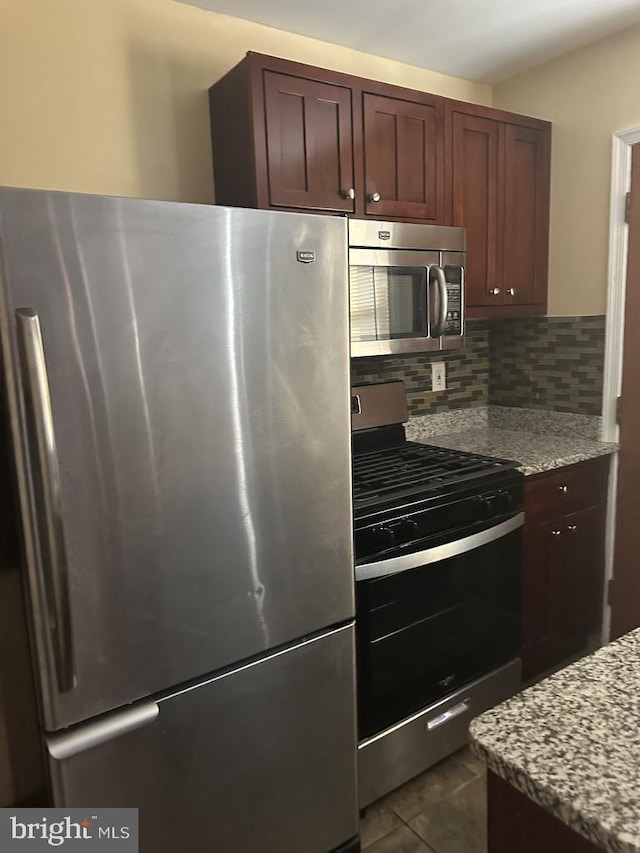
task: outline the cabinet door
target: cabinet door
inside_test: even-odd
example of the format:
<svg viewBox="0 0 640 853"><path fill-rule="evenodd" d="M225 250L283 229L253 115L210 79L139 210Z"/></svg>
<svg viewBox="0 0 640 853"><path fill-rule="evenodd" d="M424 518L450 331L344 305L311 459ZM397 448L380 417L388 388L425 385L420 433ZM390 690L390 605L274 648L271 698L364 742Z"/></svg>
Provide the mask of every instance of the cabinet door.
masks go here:
<svg viewBox="0 0 640 853"><path fill-rule="evenodd" d="M603 580L605 511L604 507L591 507L564 517L564 554L561 580L558 584L558 596L561 603L562 619L558 625L559 633L572 637L585 637L590 632L596 629L600 621Z"/></svg>
<svg viewBox="0 0 640 853"><path fill-rule="evenodd" d="M497 259L499 226L498 217L498 161L499 123L492 120L454 111L452 115L452 159L453 225L465 227L467 235L466 282L466 305L471 306L486 306L502 304L502 290L498 275Z"/></svg>
<svg viewBox="0 0 640 853"><path fill-rule="evenodd" d="M557 620L557 603L553 595L553 586L563 559L562 538L560 523L548 522L525 530L523 556L522 611L522 644L523 674L526 678L550 663L553 656L555 624Z"/></svg>
<svg viewBox="0 0 640 853"><path fill-rule="evenodd" d="M589 633L597 629L601 618L604 552L605 507L598 506L584 509L532 527L525 531L523 567L523 628L522 645L523 673L526 678L569 657L585 647Z"/></svg>
<svg viewBox="0 0 640 853"><path fill-rule="evenodd" d="M268 173L269 203L273 206L348 212L354 212L353 187L353 160L351 92L348 88L289 75L264 71L266 138Z"/></svg>
<svg viewBox="0 0 640 853"><path fill-rule="evenodd" d="M550 149L550 134L546 131L506 123L504 130L502 159L504 212L503 217L503 264L502 277L505 304L540 304L546 302L548 259Z"/></svg>
<svg viewBox="0 0 640 853"><path fill-rule="evenodd" d="M364 93L363 103L365 181L365 213L380 219L387 217L397 217L435 221L441 218L442 194L441 164L442 160L442 109L440 100L434 96L433 103L421 103Z"/></svg>

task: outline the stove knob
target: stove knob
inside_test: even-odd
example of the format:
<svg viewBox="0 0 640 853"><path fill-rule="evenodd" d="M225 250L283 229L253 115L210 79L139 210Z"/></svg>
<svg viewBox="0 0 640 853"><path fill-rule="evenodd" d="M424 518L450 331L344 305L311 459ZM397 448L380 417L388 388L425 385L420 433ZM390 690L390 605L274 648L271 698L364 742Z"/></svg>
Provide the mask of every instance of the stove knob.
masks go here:
<svg viewBox="0 0 640 853"><path fill-rule="evenodd" d="M504 513L508 512L512 509L513 505L513 499L512 495L508 492L499 492L496 496L496 508L500 513Z"/></svg>
<svg viewBox="0 0 640 853"><path fill-rule="evenodd" d="M489 519L493 513L491 504L487 498L479 497L474 500L474 513L477 519L482 520Z"/></svg>
<svg viewBox="0 0 640 853"><path fill-rule="evenodd" d="M403 518L402 521L402 533L406 540L410 541L418 536L419 532L419 526L418 522L414 519L410 518Z"/></svg>
<svg viewBox="0 0 640 853"><path fill-rule="evenodd" d="M380 550L386 549L392 545L397 532L390 527L382 525L372 528L372 532L375 538L376 548Z"/></svg>

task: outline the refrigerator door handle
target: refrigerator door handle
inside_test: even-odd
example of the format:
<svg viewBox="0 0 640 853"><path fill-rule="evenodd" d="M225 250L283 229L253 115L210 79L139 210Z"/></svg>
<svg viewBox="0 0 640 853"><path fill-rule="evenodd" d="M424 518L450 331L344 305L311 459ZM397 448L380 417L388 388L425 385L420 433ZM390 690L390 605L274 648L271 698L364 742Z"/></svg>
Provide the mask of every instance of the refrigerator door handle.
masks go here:
<svg viewBox="0 0 640 853"><path fill-rule="evenodd" d="M153 701L145 701L78 726L73 729L46 735L46 744L48 752L54 759L63 760L121 736L151 723L159 716L159 705Z"/></svg>
<svg viewBox="0 0 640 853"><path fill-rule="evenodd" d="M39 532L39 570L46 603L46 621L55 664L57 686L60 693L71 691L75 685L67 563L60 495L60 477L47 372L39 318L34 309L25 307L16 310L18 340L26 414L29 421L29 441L33 449L31 456L31 489L35 499L36 511L36 525Z"/></svg>

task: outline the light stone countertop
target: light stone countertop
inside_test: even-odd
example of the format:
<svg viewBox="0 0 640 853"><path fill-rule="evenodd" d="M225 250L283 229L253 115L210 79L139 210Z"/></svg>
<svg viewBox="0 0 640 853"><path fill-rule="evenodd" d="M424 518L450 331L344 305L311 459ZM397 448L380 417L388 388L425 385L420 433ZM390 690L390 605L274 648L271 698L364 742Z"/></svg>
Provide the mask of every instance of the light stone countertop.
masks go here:
<svg viewBox="0 0 640 853"><path fill-rule="evenodd" d="M490 406L411 418L406 426L407 437L413 441L505 459L511 459L520 463L519 470L528 476L615 452L618 445L599 440L600 418L541 410L532 410Z"/></svg>
<svg viewBox="0 0 640 853"><path fill-rule="evenodd" d="M476 718L470 726L472 748L491 770L584 837L610 853L640 853L640 629L636 629Z"/></svg>

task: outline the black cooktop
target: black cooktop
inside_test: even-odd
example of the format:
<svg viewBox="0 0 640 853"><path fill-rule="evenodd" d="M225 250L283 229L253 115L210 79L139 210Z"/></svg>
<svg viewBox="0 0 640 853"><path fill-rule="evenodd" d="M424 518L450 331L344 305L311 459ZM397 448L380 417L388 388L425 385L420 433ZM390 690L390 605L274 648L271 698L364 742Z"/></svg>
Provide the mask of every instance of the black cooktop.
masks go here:
<svg viewBox="0 0 640 853"><path fill-rule="evenodd" d="M395 445L354 452L353 461L353 490L355 507L404 499L407 495L428 494L438 490L443 490L448 486L466 483L471 480L485 478L495 473L514 469L518 463L434 446L405 441Z"/></svg>

